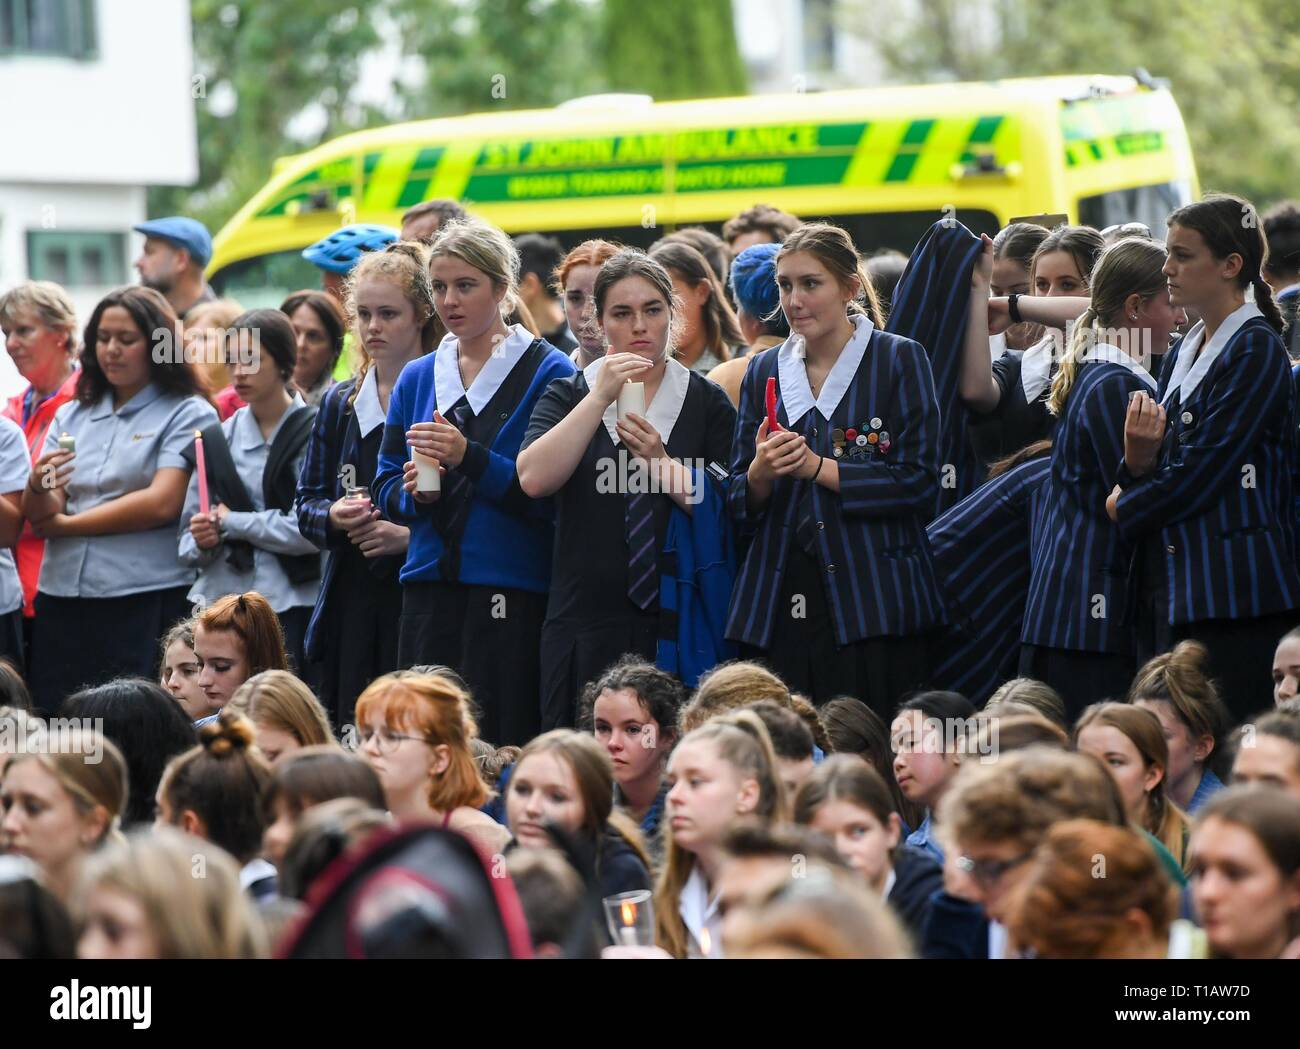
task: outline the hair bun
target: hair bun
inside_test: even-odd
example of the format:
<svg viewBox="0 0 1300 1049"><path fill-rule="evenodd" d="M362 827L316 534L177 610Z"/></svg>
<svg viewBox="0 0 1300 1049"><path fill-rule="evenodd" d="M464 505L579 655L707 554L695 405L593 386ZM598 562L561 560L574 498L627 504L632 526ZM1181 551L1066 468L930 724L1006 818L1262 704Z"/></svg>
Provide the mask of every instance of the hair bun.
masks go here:
<svg viewBox="0 0 1300 1049"><path fill-rule="evenodd" d="M199 741L207 753L218 758L223 758L232 753L245 752L252 746L255 739L255 729L251 722L241 714L228 708L223 708L216 721L203 726L199 733Z"/></svg>

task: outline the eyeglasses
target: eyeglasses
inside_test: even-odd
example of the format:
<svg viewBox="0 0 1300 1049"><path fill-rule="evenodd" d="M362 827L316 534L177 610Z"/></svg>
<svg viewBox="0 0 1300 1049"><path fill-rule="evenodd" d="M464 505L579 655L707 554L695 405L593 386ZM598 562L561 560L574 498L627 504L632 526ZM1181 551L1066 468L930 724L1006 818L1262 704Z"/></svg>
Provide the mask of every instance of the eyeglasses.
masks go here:
<svg viewBox="0 0 1300 1049"><path fill-rule="evenodd" d="M981 887L988 889L995 885L1006 872L1024 863L1033 855L1031 851L1009 860L1004 861L988 860L974 860L966 856L960 856L955 860L958 868L972 877Z"/></svg>
<svg viewBox="0 0 1300 1049"><path fill-rule="evenodd" d="M359 731L359 738L362 747L368 745L372 739L377 740L377 747L381 754L390 754L395 751L402 740L412 740L425 743L431 743L427 738L412 735L393 732L386 728L376 730L369 728L364 728Z"/></svg>
<svg viewBox="0 0 1300 1049"><path fill-rule="evenodd" d="M1150 228L1146 224L1138 222L1131 222L1120 224L1114 224L1101 231L1101 236L1105 238L1113 236L1138 236L1150 239L1152 235Z"/></svg>

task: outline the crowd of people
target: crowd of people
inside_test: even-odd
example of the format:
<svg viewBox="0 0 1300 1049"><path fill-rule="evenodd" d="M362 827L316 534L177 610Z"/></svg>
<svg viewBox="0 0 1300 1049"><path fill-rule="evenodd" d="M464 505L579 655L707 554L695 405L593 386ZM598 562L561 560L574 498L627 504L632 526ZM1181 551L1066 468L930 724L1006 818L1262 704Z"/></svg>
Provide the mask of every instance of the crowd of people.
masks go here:
<svg viewBox="0 0 1300 1049"><path fill-rule="evenodd" d="M681 228L642 251L595 238L568 248L547 234L510 236L449 200L418 204L397 228L349 225L305 250L322 279L273 308L245 310L207 286L208 230L183 216L145 222L140 284L111 291L81 326L63 288L33 281L0 291L0 332L29 388L6 405L0 435L0 955L49 958L456 957L1300 957L1300 609L1296 303L1300 298L1300 208L1213 194L1173 211L1166 230L1015 223L988 237L945 215L908 254L863 251L843 228L755 204L721 229Z"/></svg>

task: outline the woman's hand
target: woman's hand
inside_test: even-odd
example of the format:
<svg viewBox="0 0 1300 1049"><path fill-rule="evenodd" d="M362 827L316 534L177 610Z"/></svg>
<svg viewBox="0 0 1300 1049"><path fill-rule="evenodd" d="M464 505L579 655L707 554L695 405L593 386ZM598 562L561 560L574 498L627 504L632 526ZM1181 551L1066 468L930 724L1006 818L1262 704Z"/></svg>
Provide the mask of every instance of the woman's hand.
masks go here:
<svg viewBox="0 0 1300 1049"><path fill-rule="evenodd" d="M591 395L602 405L607 406L615 402L621 389L627 381L643 381L644 376L654 367L653 362L638 354L627 352L606 355Z"/></svg>
<svg viewBox="0 0 1300 1049"><path fill-rule="evenodd" d="M405 553L409 542L409 529L382 519L378 510L373 510L362 524L354 528L348 533L350 541L359 548L364 557L371 558Z"/></svg>
<svg viewBox="0 0 1300 1049"><path fill-rule="evenodd" d="M212 513L207 514L197 513L191 517L189 526L191 534L197 546L202 550L211 550L218 546L221 541L216 515Z"/></svg>
<svg viewBox="0 0 1300 1049"><path fill-rule="evenodd" d="M994 257L993 240L986 234L981 234L981 251L975 266L972 268L971 279L972 290L982 291L987 295L991 286L991 281Z"/></svg>
<svg viewBox="0 0 1300 1049"><path fill-rule="evenodd" d="M29 521L35 535L43 539L49 539L67 537L72 535L71 523L74 515L63 513L56 513L47 517Z"/></svg>
<svg viewBox="0 0 1300 1049"><path fill-rule="evenodd" d="M418 467L414 461L408 461L404 464L403 477L403 489L419 503L432 503L440 499L441 491L427 492L417 491L418 477ZM445 468L439 466L440 479L446 472Z"/></svg>
<svg viewBox="0 0 1300 1049"><path fill-rule="evenodd" d="M767 421L765 417L755 435L756 453L749 467L749 476L760 483L769 484L778 477L792 474L799 470L810 450L803 435L790 430L783 430L774 434L769 433Z"/></svg>
<svg viewBox="0 0 1300 1049"><path fill-rule="evenodd" d="M1108 497L1105 506L1107 514L1112 522L1117 523L1119 518L1118 509L1118 502L1122 494L1122 490L1117 484Z"/></svg>
<svg viewBox="0 0 1300 1049"><path fill-rule="evenodd" d="M616 422L616 431L624 444L635 456L649 464L656 460L669 458L661 436L655 428L643 416L629 412L625 420Z"/></svg>
<svg viewBox="0 0 1300 1049"><path fill-rule="evenodd" d="M1155 468L1164 438L1166 426L1166 413L1163 406L1140 390L1131 398L1125 422L1124 447L1125 464L1130 474L1137 478L1149 473Z"/></svg>
<svg viewBox="0 0 1300 1049"><path fill-rule="evenodd" d="M56 491L65 488L75 468L75 452L57 449L41 456L35 462L28 482L33 491L41 493Z"/></svg>
<svg viewBox="0 0 1300 1049"><path fill-rule="evenodd" d="M406 439L413 451L417 451L450 468L457 468L463 460L467 446L467 440L460 430L445 420L440 413L435 411L434 422L414 423L407 432Z"/></svg>
<svg viewBox="0 0 1300 1049"><path fill-rule="evenodd" d="M329 522L336 530L347 532L356 525L367 519L371 508L369 502L355 499L342 498L331 504L329 512Z"/></svg>

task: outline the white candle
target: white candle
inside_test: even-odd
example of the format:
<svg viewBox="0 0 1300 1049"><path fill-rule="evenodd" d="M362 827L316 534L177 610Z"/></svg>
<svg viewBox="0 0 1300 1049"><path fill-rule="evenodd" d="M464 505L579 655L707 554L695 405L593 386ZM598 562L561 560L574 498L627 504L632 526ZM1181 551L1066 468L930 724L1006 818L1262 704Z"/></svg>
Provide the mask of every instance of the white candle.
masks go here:
<svg viewBox="0 0 1300 1049"><path fill-rule="evenodd" d="M61 450L71 452L75 452L75 446L76 442L74 436L65 432L58 439L58 445Z"/></svg>
<svg viewBox="0 0 1300 1049"><path fill-rule="evenodd" d="M623 945L628 946L637 946L637 941L636 928L629 926L625 926L620 929Z"/></svg>
<svg viewBox="0 0 1300 1049"><path fill-rule="evenodd" d="M620 421L626 421L627 414L632 413L645 417L645 394L643 382L627 381L619 392L617 403L617 416Z"/></svg>
<svg viewBox="0 0 1300 1049"><path fill-rule="evenodd" d="M440 477L438 461L419 452L412 450L412 456L417 468L417 491L423 493L440 492Z"/></svg>

